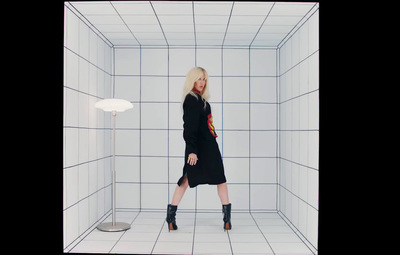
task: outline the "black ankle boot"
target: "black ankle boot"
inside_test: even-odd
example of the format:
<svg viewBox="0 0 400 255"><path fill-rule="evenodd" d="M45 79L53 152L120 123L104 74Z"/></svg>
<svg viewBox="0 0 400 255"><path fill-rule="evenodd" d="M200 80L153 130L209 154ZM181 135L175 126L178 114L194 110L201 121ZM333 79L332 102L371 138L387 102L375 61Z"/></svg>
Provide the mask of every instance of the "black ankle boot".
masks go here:
<svg viewBox="0 0 400 255"><path fill-rule="evenodd" d="M167 209L167 215L166 220L168 224L168 227L169 231L172 230L177 230L178 226L177 228L176 222L175 215L176 217L177 206L173 206L170 204L168 204Z"/></svg>
<svg viewBox="0 0 400 255"><path fill-rule="evenodd" d="M223 205L222 207L222 211L224 215L223 219L224 223L224 229L226 230L230 230L232 228L231 219L231 203L227 204L229 205Z"/></svg>

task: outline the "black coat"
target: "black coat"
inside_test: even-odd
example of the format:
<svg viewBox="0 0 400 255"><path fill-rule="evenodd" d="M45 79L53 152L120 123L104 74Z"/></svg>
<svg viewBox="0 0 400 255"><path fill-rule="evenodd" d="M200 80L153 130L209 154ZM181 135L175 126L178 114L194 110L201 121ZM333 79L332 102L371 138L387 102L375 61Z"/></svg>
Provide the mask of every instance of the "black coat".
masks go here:
<svg viewBox="0 0 400 255"><path fill-rule="evenodd" d="M216 139L217 135L213 126L211 108L208 102L205 101L199 94L197 99L192 95L188 93L183 104L183 117L184 125L183 137L186 143L185 156L185 163L182 177L177 181L180 186L186 174L187 175L190 187L193 188L200 184L210 184L214 185L226 182L221 154ZM198 158L197 164L192 166L187 163L189 153L195 153ZM204 102L206 102L206 108L204 108Z"/></svg>

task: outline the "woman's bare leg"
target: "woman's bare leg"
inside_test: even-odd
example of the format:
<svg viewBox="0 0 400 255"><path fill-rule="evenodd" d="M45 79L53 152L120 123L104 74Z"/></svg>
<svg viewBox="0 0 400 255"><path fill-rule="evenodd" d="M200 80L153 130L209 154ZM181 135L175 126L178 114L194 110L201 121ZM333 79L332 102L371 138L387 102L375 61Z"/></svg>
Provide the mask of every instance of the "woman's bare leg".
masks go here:
<svg viewBox="0 0 400 255"><path fill-rule="evenodd" d="M228 191L227 186L227 182L220 184L217 185L218 194L220 198L222 204L225 205L229 204Z"/></svg>
<svg viewBox="0 0 400 255"><path fill-rule="evenodd" d="M172 200L171 205L177 206L180 202L188 186L189 186L187 177L186 175L180 186L178 185L177 185L174 193L173 196Z"/></svg>

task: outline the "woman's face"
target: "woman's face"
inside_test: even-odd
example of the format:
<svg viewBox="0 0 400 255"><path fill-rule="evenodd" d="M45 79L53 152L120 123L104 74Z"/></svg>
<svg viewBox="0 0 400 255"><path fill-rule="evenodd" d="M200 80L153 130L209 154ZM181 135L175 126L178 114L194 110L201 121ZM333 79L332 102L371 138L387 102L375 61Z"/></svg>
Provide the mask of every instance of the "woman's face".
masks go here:
<svg viewBox="0 0 400 255"><path fill-rule="evenodd" d="M195 82L194 87L195 89L201 92L202 92L203 88L204 89L206 82L206 78L205 80L204 74Z"/></svg>

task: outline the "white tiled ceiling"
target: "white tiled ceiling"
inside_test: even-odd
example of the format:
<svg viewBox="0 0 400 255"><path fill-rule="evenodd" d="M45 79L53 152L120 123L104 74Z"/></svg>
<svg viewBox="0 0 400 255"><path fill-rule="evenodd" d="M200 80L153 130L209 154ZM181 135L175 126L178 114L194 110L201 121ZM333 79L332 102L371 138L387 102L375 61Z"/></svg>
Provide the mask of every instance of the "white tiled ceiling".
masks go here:
<svg viewBox="0 0 400 255"><path fill-rule="evenodd" d="M109 43L115 46L226 46L255 47L277 47L287 36L304 22L313 11L318 8L319 3L303 2L238 2L232 1L228 2L182 1L92 1L88 2L68 2L71 9L81 15L83 20L85 20L107 39Z"/></svg>

